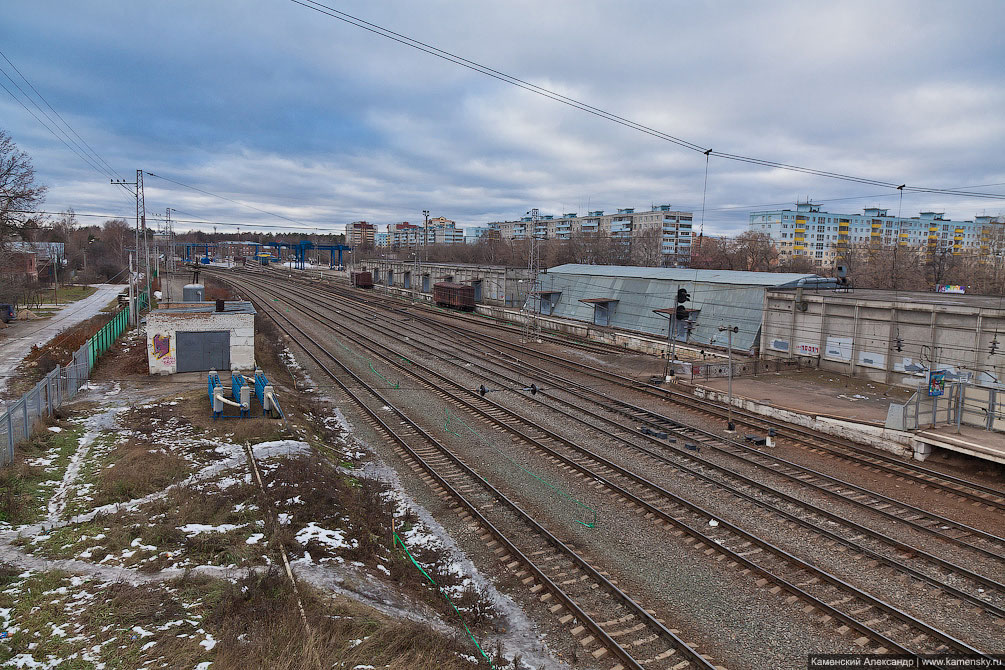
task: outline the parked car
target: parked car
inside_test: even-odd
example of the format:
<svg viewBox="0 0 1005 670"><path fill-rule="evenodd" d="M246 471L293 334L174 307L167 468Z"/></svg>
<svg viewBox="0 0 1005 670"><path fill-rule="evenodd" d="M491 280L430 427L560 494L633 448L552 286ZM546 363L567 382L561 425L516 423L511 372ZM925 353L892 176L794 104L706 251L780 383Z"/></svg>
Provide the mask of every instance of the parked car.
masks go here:
<svg viewBox="0 0 1005 670"><path fill-rule="evenodd" d="M0 320L4 323L8 323L12 320L16 320L16 312L13 305L0 303Z"/></svg>

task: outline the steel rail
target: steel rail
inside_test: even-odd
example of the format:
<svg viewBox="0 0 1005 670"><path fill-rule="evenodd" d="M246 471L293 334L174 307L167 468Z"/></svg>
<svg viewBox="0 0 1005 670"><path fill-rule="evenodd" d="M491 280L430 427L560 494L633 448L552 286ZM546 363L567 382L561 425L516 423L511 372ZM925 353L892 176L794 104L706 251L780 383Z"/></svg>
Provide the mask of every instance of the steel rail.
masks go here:
<svg viewBox="0 0 1005 670"><path fill-rule="evenodd" d="M981 655L979 650L917 619L911 615L812 565L702 508L679 497L656 484L537 425L507 408L480 397L480 401L529 425L549 438L588 454L600 464L687 508L704 517L712 518L732 533L775 554L833 585L844 589L871 606L960 651ZM387 348L374 343L369 349L390 364L421 381L435 392L445 395L474 413L479 414L530 444L603 484L613 491L700 540L711 545L715 540L692 528L668 513L581 464L559 453L507 422L503 422L442 387L431 383L394 360L375 351L373 346ZM719 548L732 559L745 565L777 583L790 593L811 602L832 616L890 648L907 653L912 652L886 636L834 608L789 582L720 544ZM323 315L302 303L296 303L299 307L315 314L314 319L330 328ZM425 372L453 385L457 384L430 369L412 362ZM461 388L465 393L475 396L474 392Z"/></svg>
<svg viewBox="0 0 1005 670"><path fill-rule="evenodd" d="M365 403L287 329L274 318L277 314L310 343L339 365L353 380L386 406L391 408L397 416L463 471L511 508L535 532L544 537L548 543L560 550L594 580L627 606L651 628L655 629L691 662L709 670L715 669L712 664L651 615L645 609L603 576L590 564L536 521L530 515L474 471L447 448L397 408L292 321L269 306L265 309L281 329L337 383L344 393L358 404L370 418L419 464L501 543L534 573L535 577L553 593L600 642L629 667L643 670L643 666L556 584L528 557L524 554L468 500L443 477Z"/></svg>
<svg viewBox="0 0 1005 670"><path fill-rule="evenodd" d="M774 428L780 434L796 441L797 446L803 446L800 441L813 441L812 446L826 451L836 457L855 463L863 461L873 468L920 479L928 485L941 489L947 493L968 498L980 503L1005 511L1005 490L1001 490L907 461L902 461L876 450L869 450L852 442L838 439L803 427L757 415L735 407L732 414L742 419L745 426ZM617 380L618 384L663 399L669 398L694 409L716 416L725 416L726 406L709 400L699 401L689 394L636 380L567 359L562 359L586 369L585 375L593 373ZM416 306L395 296L385 296L405 307L413 310ZM514 326L500 323L494 325L503 331L522 332ZM624 353L622 349L605 344L609 349L609 353ZM359 301L370 304L378 301L363 300L361 295L350 293ZM481 325L477 320L461 315L462 320ZM429 306L421 305L433 315L440 315ZM443 328L450 325L431 318ZM310 283L309 279L298 278L297 281ZM558 345L563 343L562 338L555 338ZM451 312L451 320L456 320L457 315ZM344 290L333 286L330 291ZM489 334L479 334L485 337L492 338ZM973 489L976 493L962 489Z"/></svg>
<svg viewBox="0 0 1005 670"><path fill-rule="evenodd" d="M876 513L962 547L969 548L995 560L1002 560L1002 556L983 547L974 545L930 527L862 502L838 491L832 491L822 486L758 461L757 456L819 478L831 484L875 499L886 506L895 505L907 513L934 519L936 526L949 524L963 531L999 545L1005 544L1005 540L987 532L869 490L865 488L788 460L765 453L740 442L722 437L716 433L684 423L603 393L583 384L559 376L558 380L604 399L611 411L613 405L621 406L630 413L620 412L633 420L642 420L659 427L690 431L737 450L739 454L716 444L708 444L711 448L787 479L802 486L809 486ZM579 364L549 354L522 349L492 336L483 334L473 335L448 324L412 314L412 318L449 330L474 341L478 338L487 339L500 346L519 349L523 352L547 359L556 359L556 364L569 369ZM496 350L529 368L537 369L514 355ZM347 296L341 292L328 290L338 296L352 298L362 303L353 292ZM708 462L691 457L696 462ZM596 373L600 371L584 366ZM616 377L620 376L604 372Z"/></svg>
<svg viewBox="0 0 1005 670"><path fill-rule="evenodd" d="M575 405L546 390L540 390L541 395L574 408L579 414L562 409L531 396L523 398L564 416L667 465L729 492L769 511L886 564L914 578L940 588L951 595L986 608L993 613L1005 619L1005 610L989 602L929 576L888 557L856 544L830 531L715 479L693 468L668 458L664 454L642 447L633 441L585 421L581 414L613 426L636 439L641 438L662 447L668 446L662 440L639 432L579 405ZM715 463L695 459L685 452L673 447L680 455L740 481L740 485L751 487L790 504L805 508L807 513L817 515L884 543L897 550L918 556L938 566L1004 594L1005 585L962 566L890 537L880 532L818 507ZM492 370L475 360L465 359L468 364L481 370L495 378L502 377L515 384L521 384L520 379ZM412 364L450 383L457 384L435 371L412 360ZM451 365L457 365L457 360L432 353L433 357ZM399 325L419 337L427 334L413 327ZM381 344L373 344L395 356L403 355ZM514 413L515 417L527 423L532 421ZM354 321L362 325L369 325L357 316ZM427 339L423 351L433 348ZM350 329L353 335L361 337L365 334ZM301 307L322 315L300 302Z"/></svg>

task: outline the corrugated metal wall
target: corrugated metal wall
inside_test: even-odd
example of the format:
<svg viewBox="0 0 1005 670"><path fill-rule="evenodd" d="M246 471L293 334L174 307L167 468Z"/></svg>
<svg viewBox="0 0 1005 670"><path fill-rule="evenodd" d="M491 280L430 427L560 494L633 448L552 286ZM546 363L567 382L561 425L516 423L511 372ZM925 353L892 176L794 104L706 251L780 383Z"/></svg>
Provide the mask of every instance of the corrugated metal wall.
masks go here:
<svg viewBox="0 0 1005 670"><path fill-rule="evenodd" d="M710 344L726 346L725 334L718 331L719 325L734 325L740 329L733 337L734 349L745 351L758 346L762 319L765 287L733 284L577 274L550 271L540 274L540 291L560 291L561 295L552 297L554 316L593 323L595 305L579 301L583 299L612 298L618 300L610 315L610 326L668 337L669 316L653 313L655 309L674 308L677 289L685 288L692 298L684 307L701 310L691 318L696 322L688 341L695 344Z"/></svg>

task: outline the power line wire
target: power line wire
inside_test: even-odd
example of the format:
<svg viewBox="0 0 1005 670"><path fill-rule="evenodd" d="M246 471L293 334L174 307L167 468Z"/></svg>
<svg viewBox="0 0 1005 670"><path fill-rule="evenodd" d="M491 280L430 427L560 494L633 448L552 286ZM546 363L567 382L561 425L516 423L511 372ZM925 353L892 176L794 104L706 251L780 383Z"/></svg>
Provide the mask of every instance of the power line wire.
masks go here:
<svg viewBox="0 0 1005 670"><path fill-rule="evenodd" d="M291 218L265 210L243 202L189 185L170 178L159 175L146 171L143 172L147 175L173 183L180 186L245 207L272 216L294 223L298 224L306 228L316 228L316 226L312 226Z"/></svg>
<svg viewBox="0 0 1005 670"><path fill-rule="evenodd" d="M699 153L761 166L894 189L898 188L901 184L893 182L818 169L725 152L714 151L695 143L639 123L497 70L370 22L314 0L291 0L293 3L391 40L538 95L672 143ZM1005 199L1005 195L967 192L950 189L942 189L922 187L906 187L909 191L1001 199Z"/></svg>
<svg viewBox="0 0 1005 670"><path fill-rule="evenodd" d="M58 112L5 54L0 50L0 55L32 90L44 103L59 119L63 124L89 151L98 161L106 167L109 174L113 177L119 176L111 165L100 156L65 120Z"/></svg>

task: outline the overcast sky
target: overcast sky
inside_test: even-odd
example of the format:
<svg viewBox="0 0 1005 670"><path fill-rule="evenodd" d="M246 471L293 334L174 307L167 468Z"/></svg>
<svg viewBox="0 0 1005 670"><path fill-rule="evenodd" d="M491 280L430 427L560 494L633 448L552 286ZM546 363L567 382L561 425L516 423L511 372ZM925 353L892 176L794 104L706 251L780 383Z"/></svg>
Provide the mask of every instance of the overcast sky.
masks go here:
<svg viewBox="0 0 1005 670"><path fill-rule="evenodd" d="M552 214L668 203L701 214L705 156L562 105L283 0L158 2L7 0L0 23L0 49L116 174L131 180L138 168L329 231L359 218L379 224L421 220L423 208L467 226L520 217L533 206ZM351 0L331 5L358 17L637 122L720 151L917 186L950 187L984 185L984 192L1005 193L1005 2L743 2L449 0L369 2ZM832 212L858 212L865 206L901 207L896 191L711 158L708 175L705 234L739 233L751 210L780 207L810 197ZM40 181L49 187L46 210L131 214L131 197L64 147L12 97L0 88L0 125L33 159ZM181 210L176 218L280 226L292 223L149 176L145 178L147 211ZM906 194L904 216L932 209L961 220L1005 211L1005 200ZM30 91L2 57L0 67ZM20 95L0 73L0 83Z"/></svg>

